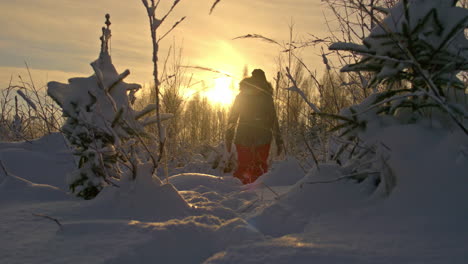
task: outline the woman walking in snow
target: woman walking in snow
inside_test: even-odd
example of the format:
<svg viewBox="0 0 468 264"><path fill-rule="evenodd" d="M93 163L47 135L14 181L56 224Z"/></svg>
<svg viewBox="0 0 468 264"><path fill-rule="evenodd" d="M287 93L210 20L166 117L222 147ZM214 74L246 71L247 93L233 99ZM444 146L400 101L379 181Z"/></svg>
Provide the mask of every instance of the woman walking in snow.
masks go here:
<svg viewBox="0 0 468 264"><path fill-rule="evenodd" d="M228 121L228 128L226 132L226 141L227 151L231 153L231 147L233 140L236 146L238 161L238 166L233 176L240 179L245 185L253 182L268 170L268 166L267 161L269 153L271 141L274 136L277 147L277 154L279 155L283 148L283 142L280 134L278 120L275 109L272 96L273 89L271 85L266 79L264 71L260 69L255 69L252 73L251 77L243 79L240 83L240 91L235 100L230 113Z"/></svg>

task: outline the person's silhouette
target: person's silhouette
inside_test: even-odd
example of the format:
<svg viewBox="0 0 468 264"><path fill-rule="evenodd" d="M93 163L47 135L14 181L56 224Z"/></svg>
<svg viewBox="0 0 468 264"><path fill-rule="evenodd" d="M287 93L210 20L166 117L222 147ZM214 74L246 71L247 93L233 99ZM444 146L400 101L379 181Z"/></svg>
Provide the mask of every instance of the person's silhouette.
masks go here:
<svg viewBox="0 0 468 264"><path fill-rule="evenodd" d="M245 184L251 183L268 170L268 166L267 161L271 142L274 135L279 155L283 148L283 143L279 129L278 120L275 109L272 96L272 86L266 79L264 71L260 69L256 69L252 72L252 76L244 79L240 83L240 91L235 100L230 113L228 121L228 128L226 132L226 141L227 151L230 152L233 140L236 146L238 161L238 166L233 176L238 178Z"/></svg>

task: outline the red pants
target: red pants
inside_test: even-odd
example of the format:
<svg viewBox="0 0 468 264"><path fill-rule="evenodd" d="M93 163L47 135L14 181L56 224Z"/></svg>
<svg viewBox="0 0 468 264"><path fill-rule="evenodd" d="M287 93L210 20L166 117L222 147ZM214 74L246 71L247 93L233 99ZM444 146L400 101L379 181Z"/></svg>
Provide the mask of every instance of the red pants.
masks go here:
<svg viewBox="0 0 468 264"><path fill-rule="evenodd" d="M237 169L234 173L234 177L239 178L244 184L248 184L254 182L258 177L267 172L268 168L267 160L268 158L270 148L270 144L261 145L257 146L245 146L236 144L237 153L238 157L238 164Z"/></svg>

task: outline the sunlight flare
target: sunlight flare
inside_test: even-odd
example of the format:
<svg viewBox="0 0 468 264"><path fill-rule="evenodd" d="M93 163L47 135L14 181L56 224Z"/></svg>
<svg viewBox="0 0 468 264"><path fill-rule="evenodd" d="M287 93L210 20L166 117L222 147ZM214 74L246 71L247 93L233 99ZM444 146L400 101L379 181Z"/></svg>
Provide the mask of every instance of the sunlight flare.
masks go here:
<svg viewBox="0 0 468 264"><path fill-rule="evenodd" d="M215 79L212 87L211 87L204 93L210 102L214 104L219 104L223 106L229 106L233 102L237 92L232 84L232 79L229 77L220 77Z"/></svg>

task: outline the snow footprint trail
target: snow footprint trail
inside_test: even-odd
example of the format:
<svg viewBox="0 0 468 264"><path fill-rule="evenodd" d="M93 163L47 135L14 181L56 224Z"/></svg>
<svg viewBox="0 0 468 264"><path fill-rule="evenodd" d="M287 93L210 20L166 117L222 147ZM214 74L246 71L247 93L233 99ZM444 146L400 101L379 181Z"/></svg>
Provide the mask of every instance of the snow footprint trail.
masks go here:
<svg viewBox="0 0 468 264"><path fill-rule="evenodd" d="M239 217L246 219L256 211L277 200L282 195L290 190L291 186L269 186L262 181L258 181L248 185L244 185L237 179L231 176L227 176L221 177L207 174L193 173L185 173L172 176L168 180L176 187L187 202L195 209L205 213L212 213L217 216L226 218L235 217ZM221 212L225 212L224 216Z"/></svg>
<svg viewBox="0 0 468 264"><path fill-rule="evenodd" d="M277 236L302 231L306 223L303 218L299 216L287 205L282 202L285 194L289 192L296 182L303 178L305 173L298 161L292 157L288 157L285 161L273 164L269 172L261 176L256 182L243 186L239 180L231 176L226 176L222 177L205 174L195 173L185 173L174 175L168 179L180 192L180 193L188 203L197 208L198 213L203 214L211 214L221 218L227 219L237 217L243 219L249 223L250 227L260 232L264 235L273 235ZM270 210L274 215L269 215L262 211L267 210L274 204L276 204L284 210Z"/></svg>
<svg viewBox="0 0 468 264"><path fill-rule="evenodd" d="M173 178L174 183L186 191L177 192L172 185L160 185L156 178L140 179L132 185L125 184L118 188L107 188L95 200L85 201L71 196L55 186L65 187L65 174L73 169L73 157L64 144L61 135L56 134L28 143L0 143L0 154L9 170L9 175L0 175L0 188L0 259L0 263L128 263L136 260L140 263L152 263L156 260L166 263L200 263L214 254L232 245L238 245L246 241L259 241L264 238L260 233L250 227L248 223L238 216L235 209L257 196L253 193L239 192L240 184L233 179L225 179L220 183L217 177L205 175L201 178L196 176ZM58 220L61 226L49 219L33 215L48 216ZM191 204L182 199L182 194ZM46 182L51 185L36 184ZM228 193L235 194L226 198ZM35 179L33 182L26 179Z"/></svg>
<svg viewBox="0 0 468 264"><path fill-rule="evenodd" d="M211 214L224 219L239 217L238 212L258 198L255 192L246 190L239 180L231 176L221 177L206 174L194 173L184 173L170 177L168 181L177 188L179 192L198 214Z"/></svg>
<svg viewBox="0 0 468 264"><path fill-rule="evenodd" d="M230 177L223 178L205 174L186 173L172 176L169 180L188 204L190 208L188 216L176 218L162 222L154 222L132 221L129 224L150 235L150 239L132 246L131 250L124 252L106 262L115 264L124 263L148 263L150 259L163 263L201 263L214 254L230 246L239 245L248 241L261 241L265 238L235 212L243 203L256 197L255 193L240 192L242 186L237 180Z"/></svg>

